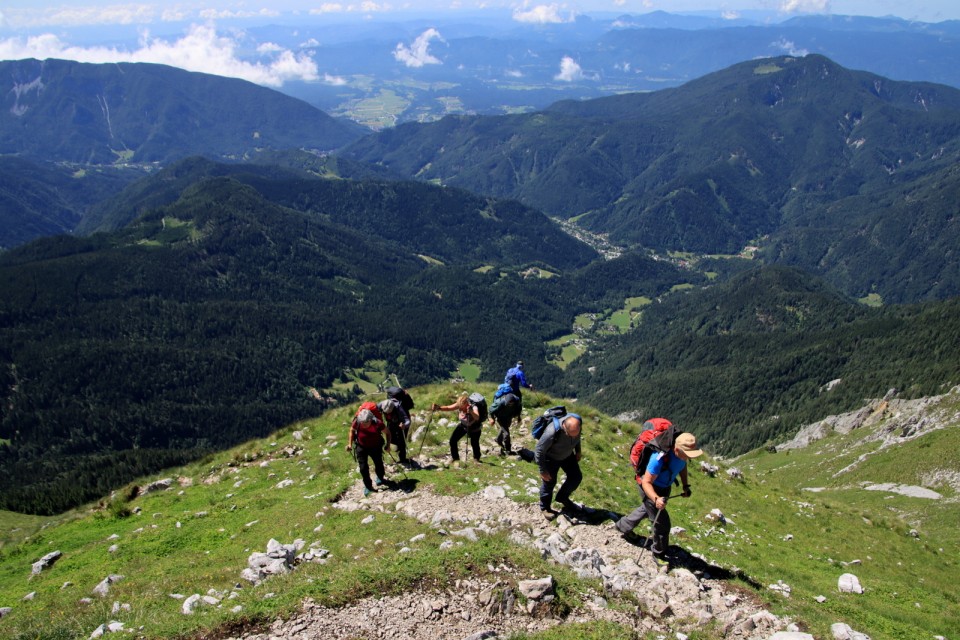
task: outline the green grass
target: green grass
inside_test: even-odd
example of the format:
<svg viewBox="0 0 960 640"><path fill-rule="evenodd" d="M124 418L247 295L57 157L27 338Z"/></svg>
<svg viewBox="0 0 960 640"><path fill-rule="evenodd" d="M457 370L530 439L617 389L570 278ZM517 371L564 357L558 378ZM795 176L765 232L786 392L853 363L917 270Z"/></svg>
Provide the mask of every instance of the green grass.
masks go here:
<svg viewBox="0 0 960 640"><path fill-rule="evenodd" d="M145 638L200 636L229 623L265 621L296 612L305 597L334 607L368 595L405 593L421 585L445 585L460 576L484 576L488 565L506 564L528 575L554 575L561 599L601 585L580 579L498 534L444 552L438 532L398 513L389 513L375 529L358 523L372 511L344 512L330 506L339 494L358 481L352 460L343 450L347 422L355 407L345 407L196 463L155 476L190 479L178 488L126 501L119 497L98 512L86 509L58 518L37 518L0 512L0 530L11 540L0 549L0 605L15 609L0 625L0 638L86 637L100 624L116 617L109 612L113 602L132 603L133 611L123 620ZM960 625L960 588L956 585L959 508L954 500L931 501L861 490L861 481L917 483L939 469L956 470L960 433L954 426L869 456L849 473L834 475L870 449L864 429L828 438L806 449L780 453L754 452L736 461L746 479L733 481L723 472L711 479L692 466L693 497L670 502L673 524L687 530L672 541L705 556L712 564L738 569L745 578L737 587L752 583L773 613L790 615L817 637L829 637L829 625L840 620L876 639L953 636ZM584 422L584 482L575 497L589 505L623 512L636 505L636 490L626 453L638 429L578 403ZM271 537L288 544L298 537L332 551L327 565L302 565L290 575L272 578L258 587L245 586L223 609L206 608L186 617L170 594L204 594L210 589L231 592L251 552L262 550ZM466 496L494 483L516 490L518 502L535 502L525 489L536 468L511 459L490 458L465 473L425 469L406 472L422 488L446 495ZM545 640L573 638L636 638L634 630L607 623L565 624L548 631L512 637ZM479 390L491 398L495 385L467 383L413 389L420 415L433 402L448 404L462 390ZM109 573L125 575L106 598L78 604ZM867 592L861 595L838 594L836 579L847 570L857 575ZM44 574L29 580L31 563L54 549L65 556ZM435 419L425 448L438 454L445 450L448 433ZM525 402L528 416L562 400L530 393ZM428 535L417 554L399 554L399 548L418 532ZM765 588L779 579L793 587L789 600ZM703 518L714 507L724 512L730 521L721 527ZM690 638L719 638L706 628ZM956 498L954 489L937 485L947 498ZM274 488L284 478L295 482L290 488ZM20 601L30 591L38 595L30 602ZM517 445L531 445L518 435Z"/></svg>
<svg viewBox="0 0 960 640"><path fill-rule="evenodd" d="M461 377L467 382L475 382L478 380L481 373L481 369L477 360L466 360L459 363L457 371L451 373L451 377Z"/></svg>

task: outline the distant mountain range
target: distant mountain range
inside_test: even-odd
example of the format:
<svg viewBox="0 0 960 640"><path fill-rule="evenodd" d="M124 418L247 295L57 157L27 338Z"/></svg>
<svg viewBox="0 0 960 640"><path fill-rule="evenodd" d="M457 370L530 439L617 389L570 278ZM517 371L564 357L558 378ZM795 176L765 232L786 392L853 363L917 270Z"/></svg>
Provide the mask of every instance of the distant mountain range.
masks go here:
<svg viewBox="0 0 960 640"><path fill-rule="evenodd" d="M357 124L337 120L299 100L249 82L150 64L87 64L58 60L24 60L0 62L0 84L10 88L0 99L0 154L19 154L47 160L91 164L128 164L163 163L198 154L241 160L263 149L305 148L328 152L360 137L364 130Z"/></svg>
<svg viewBox="0 0 960 640"><path fill-rule="evenodd" d="M399 174L502 197L513 198L623 243L668 251L732 254L751 244L760 246L766 260L787 262L824 275L855 297L877 292L890 302L946 297L960 292L960 262L916 258L948 254L960 233L956 216L945 213L943 205L958 188L955 166L960 155L960 90L934 84L895 82L869 73L850 71L819 55L783 57L745 62L673 89L590 100L561 102L537 113L509 116L448 117L437 123L402 125L358 141L342 152L346 157L383 166ZM909 212L894 204L909 192ZM864 234L874 239L864 244L851 240Z"/></svg>
<svg viewBox="0 0 960 640"><path fill-rule="evenodd" d="M316 24L274 25L250 29L258 38L310 54L321 70L338 81L334 83L288 83L282 90L334 114L374 120L369 112L385 108L396 122L429 121L447 115L499 115L541 109L561 99L590 99L627 92L652 91L675 87L743 61L785 55L821 54L850 69L862 70L895 80L936 82L960 88L960 22L923 23L895 18L870 18L854 16L804 16L782 21L780 17L743 15L734 19L655 12L644 14L578 16L574 21L530 27L510 20L446 19L440 16L403 22L326 26ZM424 45L433 62L416 67L408 67L392 55L398 45L409 46L430 28L440 35ZM566 73L560 68L563 58L571 60Z"/></svg>

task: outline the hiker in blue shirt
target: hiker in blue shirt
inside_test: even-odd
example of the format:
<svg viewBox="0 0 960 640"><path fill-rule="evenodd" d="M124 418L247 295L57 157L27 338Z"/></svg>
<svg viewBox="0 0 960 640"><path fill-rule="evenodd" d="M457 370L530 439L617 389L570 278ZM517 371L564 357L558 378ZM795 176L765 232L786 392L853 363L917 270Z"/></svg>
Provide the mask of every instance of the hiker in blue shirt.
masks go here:
<svg viewBox="0 0 960 640"><path fill-rule="evenodd" d="M556 499L568 513L580 511L579 507L569 498L582 481L582 474L579 464L581 457L581 445L580 440L582 419L578 414L571 413L554 420L553 425L547 426L537 442L534 460L538 466L542 482L539 495L541 512L548 521L557 518L557 513L551 509L553 491L557 483L559 471L563 470L566 475L565 481L557 493Z"/></svg>
<svg viewBox="0 0 960 640"><path fill-rule="evenodd" d="M695 436L690 433L681 433L674 439L674 446L671 452L661 452L652 456L639 482L639 487L643 500L642 504L629 514L616 521L615 526L618 531L626 536L631 535L633 530L645 518L649 518L653 524L652 545L651 551L658 561L665 562L664 555L668 547L671 522L665 506L675 480L679 476L682 483L683 497L690 497L690 488L687 471L687 461L702 454L702 450L698 449Z"/></svg>

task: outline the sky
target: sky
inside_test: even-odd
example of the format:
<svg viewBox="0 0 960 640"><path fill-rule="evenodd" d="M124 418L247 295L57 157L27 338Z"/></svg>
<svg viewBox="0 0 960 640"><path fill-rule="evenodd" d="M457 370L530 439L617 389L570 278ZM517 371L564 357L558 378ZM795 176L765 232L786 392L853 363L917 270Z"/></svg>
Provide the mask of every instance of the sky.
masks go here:
<svg viewBox="0 0 960 640"><path fill-rule="evenodd" d="M122 62L152 62L197 71L241 78L266 86L279 87L289 81L343 82L324 74L311 59L308 41L293 51L271 42L250 42L242 28L264 24L294 24L305 20L329 22L405 19L415 12L449 16L486 13L521 26L569 22L581 14L641 14L659 10L675 13L706 12L729 19L760 11L777 21L797 15L813 14L891 16L926 22L960 19L960 0L582 0L553 2L542 0L155 0L120 2L113 0L0 0L0 60L61 58L93 63ZM429 29L412 41L398 43L393 57L412 68L439 62L429 52L431 43L444 37L435 29ZM89 32L108 34L111 28L137 29L137 44L130 46L90 42ZM578 71L561 66L560 79ZM86 40L77 40L79 29L86 29ZM254 49L256 56L240 54Z"/></svg>

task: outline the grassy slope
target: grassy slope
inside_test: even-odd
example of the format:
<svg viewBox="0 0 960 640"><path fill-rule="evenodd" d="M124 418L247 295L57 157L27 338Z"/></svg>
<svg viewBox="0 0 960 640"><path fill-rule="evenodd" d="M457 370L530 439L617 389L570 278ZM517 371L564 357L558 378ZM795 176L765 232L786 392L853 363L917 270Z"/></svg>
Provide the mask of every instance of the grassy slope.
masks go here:
<svg viewBox="0 0 960 640"><path fill-rule="evenodd" d="M15 608L0 624L0 637L86 637L100 624L117 618L147 637L189 636L230 622L266 620L296 611L303 597L333 605L376 593L396 593L463 575L484 573L488 564L508 563L531 575L553 574L564 592L573 593L589 586L498 535L446 551L437 550L442 539L436 531L397 514L379 528L357 526L367 512L345 513L330 507L331 500L359 479L343 446L349 409L342 409L164 475L193 479L193 485L113 504L98 512L64 515L54 524L0 550L0 605ZM957 503L945 500L935 503L849 488L860 480L914 483L927 465L949 466L949 455L933 465L922 453L957 451L958 429L948 429L909 443L835 481L829 474L849 462L842 437L828 438L821 447L839 445L835 458L811 449L778 454L757 453L737 462L746 473L744 482L692 473L694 497L672 505L673 524L688 531L674 540L724 566L738 566L777 613L791 613L819 637L827 637L830 623L842 620L877 639L949 636L960 626L956 580ZM578 407L585 418L585 483L576 496L590 505L623 511L635 506L636 494L624 455L636 427L617 422L587 407ZM191 617L180 614L180 602L168 595L232 590L250 553L263 550L270 537L286 544L299 537L330 550L334 559L326 565L302 565L289 576L271 578L259 587L246 586L221 609L205 608ZM491 457L468 471L428 470L407 472L419 485L443 493L466 495L494 483L517 488L516 500L534 501L525 488L536 470L532 465ZM110 572L126 576L106 598L85 606L77 602ZM446 385L413 390L419 408L450 400L457 389ZM836 578L848 569L859 576L867 592L858 596L837 594ZM30 564L56 548L65 555L54 567L30 581ZM441 429L435 419L425 451L445 451L449 429ZM585 638L582 628L565 625L537 638ZM701 518L713 508L719 508L734 522L721 529ZM397 553L411 537L424 531L428 536L416 554ZM793 587L789 600L762 588L781 579ZM631 638L630 630L606 628L602 638ZM111 614L114 601L133 605L130 613ZM528 393L527 405L552 403L552 399ZM807 486L835 487L819 494L800 490ZM292 478L294 486L275 490L278 481ZM856 559L864 564L847 569L838 563ZM299 429L307 433L304 441L295 441L291 433ZM902 464L913 470L901 476L891 471ZM283 450L304 447L300 455L284 456ZM906 534L911 527L922 532L917 541ZM23 595L36 591L35 600L21 603ZM117 516L139 506L141 515ZM529 446L529 439L515 435L515 442ZM813 601L821 593L828 598L823 605ZM491 398L493 386L480 387ZM706 630L702 638L719 637Z"/></svg>

